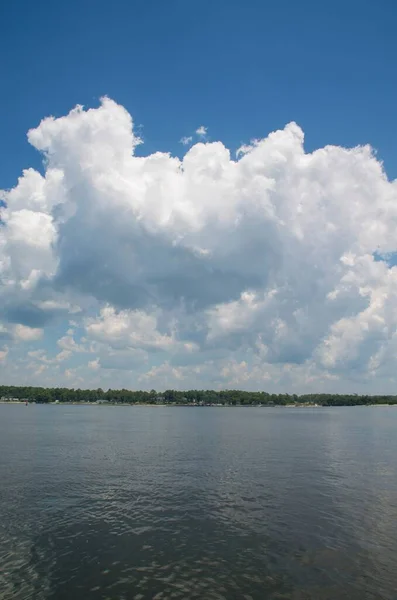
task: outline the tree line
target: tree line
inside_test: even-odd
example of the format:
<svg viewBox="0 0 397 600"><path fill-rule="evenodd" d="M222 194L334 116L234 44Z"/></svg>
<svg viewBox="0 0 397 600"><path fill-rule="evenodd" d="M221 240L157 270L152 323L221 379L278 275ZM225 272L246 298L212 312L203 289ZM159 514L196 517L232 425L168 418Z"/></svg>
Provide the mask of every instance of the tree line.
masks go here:
<svg viewBox="0 0 397 600"><path fill-rule="evenodd" d="M0 398L4 401L15 399L39 403L66 402L75 403L84 402L88 403L141 404L212 405L252 405L277 406L315 404L322 406L348 406L382 404L397 405L397 396L389 395L325 394L306 394L302 395L290 394L273 394L261 391L255 392L250 392L238 390L224 390L220 391L208 390L189 390L185 391L167 390L163 392L152 391L134 391L125 389L117 390L110 389L105 391L100 388L92 390L61 388L50 388L19 386L0 386Z"/></svg>

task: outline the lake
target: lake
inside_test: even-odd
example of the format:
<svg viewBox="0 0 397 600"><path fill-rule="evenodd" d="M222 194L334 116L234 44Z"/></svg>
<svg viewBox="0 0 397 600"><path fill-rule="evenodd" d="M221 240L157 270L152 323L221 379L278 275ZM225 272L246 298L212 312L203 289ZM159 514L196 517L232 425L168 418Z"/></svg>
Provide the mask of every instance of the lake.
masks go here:
<svg viewBox="0 0 397 600"><path fill-rule="evenodd" d="M73 600L100 599L128 600L165 599L326 600L397 600L397 407L316 408L221 408L0 405L0 600L41 599Z"/></svg>

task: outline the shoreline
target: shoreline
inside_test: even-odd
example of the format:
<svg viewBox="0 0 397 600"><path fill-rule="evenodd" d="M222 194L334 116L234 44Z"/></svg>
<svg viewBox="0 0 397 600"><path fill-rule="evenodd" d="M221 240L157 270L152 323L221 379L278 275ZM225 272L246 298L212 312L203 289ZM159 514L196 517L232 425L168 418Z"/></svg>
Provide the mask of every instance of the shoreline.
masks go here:
<svg viewBox="0 0 397 600"><path fill-rule="evenodd" d="M309 408L357 408L380 407L397 407L397 403L393 404L382 403L372 404L342 405L300 404L290 404L284 405L280 404L268 405L246 404L233 405L231 404L203 404L205 405L195 404L167 403L130 403L126 402L122 403L102 402L41 402L28 402L28 405L58 406L94 406L98 407L105 406L120 407L124 406L135 407L169 407L173 408L177 407L190 408L292 408L296 409ZM0 400L0 404L5 405L26 405L26 401L15 401L17 400L8 401Z"/></svg>

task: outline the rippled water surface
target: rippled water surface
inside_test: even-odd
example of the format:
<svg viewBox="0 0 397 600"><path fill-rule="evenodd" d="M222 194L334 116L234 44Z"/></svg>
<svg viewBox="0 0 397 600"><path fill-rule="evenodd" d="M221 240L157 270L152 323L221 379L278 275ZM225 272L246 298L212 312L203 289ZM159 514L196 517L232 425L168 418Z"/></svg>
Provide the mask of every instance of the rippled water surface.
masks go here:
<svg viewBox="0 0 397 600"><path fill-rule="evenodd" d="M397 599L397 407L311 409L40 406L0 405L0 598L18 600L27 598L67 600L106 599L236 599L347 600Z"/></svg>

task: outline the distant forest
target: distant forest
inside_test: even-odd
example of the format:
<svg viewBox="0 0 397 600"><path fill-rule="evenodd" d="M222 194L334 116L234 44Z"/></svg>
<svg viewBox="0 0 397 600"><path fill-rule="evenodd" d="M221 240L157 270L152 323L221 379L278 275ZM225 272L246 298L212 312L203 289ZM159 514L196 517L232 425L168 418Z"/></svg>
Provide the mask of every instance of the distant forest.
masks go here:
<svg viewBox="0 0 397 600"><path fill-rule="evenodd" d="M22 400L39 403L65 402L76 403L80 402L91 403L132 404L206 405L222 405L243 406L253 405L276 406L317 404L323 406L347 406L381 404L397 405L397 396L383 395L374 396L351 394L308 394L299 396L294 394L271 394L264 392L251 392L236 390L215 391L211 390L194 390L182 391L168 390L164 392L150 391L133 391L124 389L103 391L102 389L90 390L59 388L50 388L15 386L0 386L0 397L1 401Z"/></svg>

